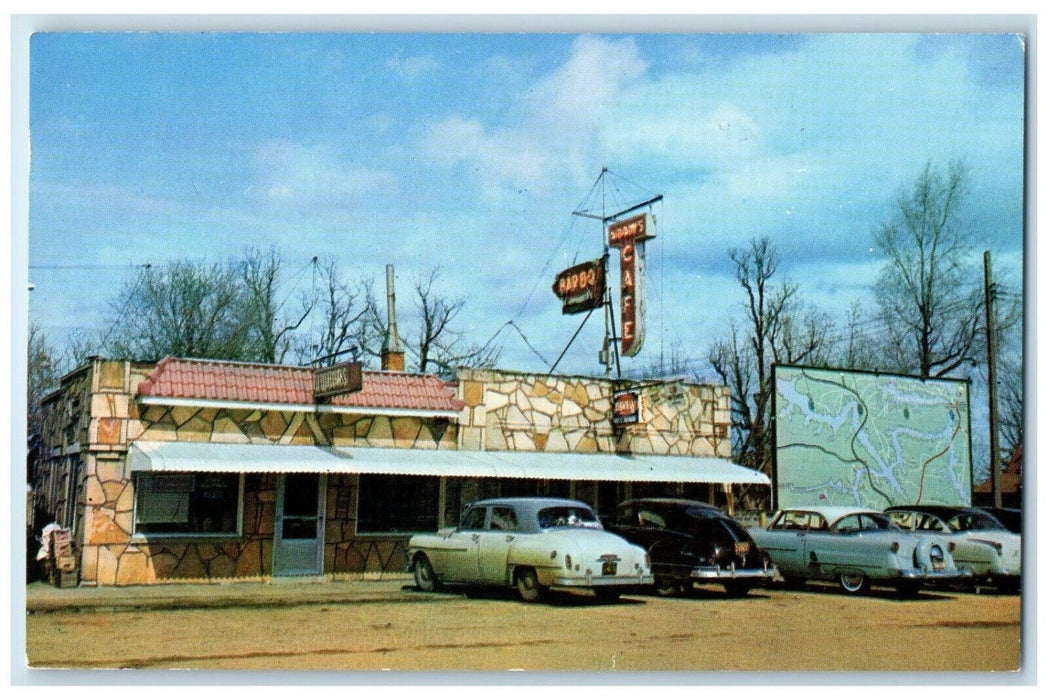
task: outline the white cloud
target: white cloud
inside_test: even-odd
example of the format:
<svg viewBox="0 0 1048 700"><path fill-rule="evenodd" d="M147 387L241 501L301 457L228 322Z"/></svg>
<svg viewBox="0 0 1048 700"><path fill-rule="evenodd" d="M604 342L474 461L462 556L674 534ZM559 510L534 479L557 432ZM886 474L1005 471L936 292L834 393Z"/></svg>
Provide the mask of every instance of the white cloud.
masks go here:
<svg viewBox="0 0 1048 700"><path fill-rule="evenodd" d="M334 147L323 144L309 146L287 141L273 141L261 147L256 154L256 189L264 195L264 200L270 205L297 207L346 207L353 204L360 204L371 198L390 191L396 187L397 179L390 171L344 162Z"/></svg>
<svg viewBox="0 0 1048 700"><path fill-rule="evenodd" d="M418 79L422 75L440 70L441 64L432 55L406 56L397 55L389 59L386 65L387 69L410 81Z"/></svg>
<svg viewBox="0 0 1048 700"><path fill-rule="evenodd" d="M529 190L541 194L549 193L569 182L580 185L594 175L585 168L595 155L593 135L598 123L627 87L642 76L646 68L632 39L613 40L584 36L574 40L567 62L516 96L518 119L501 127L487 126L474 117L455 115L430 126L424 138L422 146L430 158L446 167L460 166L471 172L481 191L490 199L503 198L507 191Z"/></svg>

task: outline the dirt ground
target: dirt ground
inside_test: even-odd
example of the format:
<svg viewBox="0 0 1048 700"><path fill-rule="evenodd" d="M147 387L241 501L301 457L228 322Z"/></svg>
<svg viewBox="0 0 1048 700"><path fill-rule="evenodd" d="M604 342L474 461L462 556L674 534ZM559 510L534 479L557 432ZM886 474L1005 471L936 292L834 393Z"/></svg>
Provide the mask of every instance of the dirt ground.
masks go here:
<svg viewBox="0 0 1048 700"><path fill-rule="evenodd" d="M1012 596L930 591L913 600L900 600L887 591L862 597L845 596L831 587L798 592L781 589L756 590L744 599L729 599L713 587L687 598L625 597L616 604L600 604L592 598L569 596L549 604L527 605L507 594L451 595L424 602L330 604L278 607L130 612L53 612L28 615L26 627L26 653L32 668L88 668L463 671L764 671L1015 671L1020 667L1020 598Z"/></svg>

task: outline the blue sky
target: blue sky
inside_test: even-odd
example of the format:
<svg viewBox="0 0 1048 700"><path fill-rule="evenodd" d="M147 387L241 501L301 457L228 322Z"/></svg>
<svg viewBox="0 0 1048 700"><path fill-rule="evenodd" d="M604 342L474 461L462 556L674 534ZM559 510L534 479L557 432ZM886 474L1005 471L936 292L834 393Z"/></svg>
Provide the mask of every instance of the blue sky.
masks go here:
<svg viewBox="0 0 1048 700"><path fill-rule="evenodd" d="M605 165L614 173L624 203L659 192L657 238L648 245L649 335L643 352L623 368L646 366L675 344L697 359L743 309L727 251L766 234L783 254L782 274L799 283L801 297L843 316L853 299L866 299L882 261L873 247L872 229L890 215L893 196L914 181L924 164L966 160L972 189L964 213L978 250L991 249L999 276L1019 284L1022 260L1024 49L1021 37L997 34L372 34L47 33L33 35L30 56L31 152L29 230L30 316L58 346L73 332L105 333L109 299L137 265L181 258L227 258L253 246L280 248L291 284L314 256L335 256L349 278L374 277L380 292L386 262L396 265L401 328L414 316L409 293L414 280L439 265L444 293L469 298L460 325L479 343L499 332L504 368L537 371L549 369L505 323L513 319L548 361L558 356L582 318L563 315L549 288L556 271L601 253L600 225L572 215ZM557 370L597 375L602 324L594 317Z"/></svg>

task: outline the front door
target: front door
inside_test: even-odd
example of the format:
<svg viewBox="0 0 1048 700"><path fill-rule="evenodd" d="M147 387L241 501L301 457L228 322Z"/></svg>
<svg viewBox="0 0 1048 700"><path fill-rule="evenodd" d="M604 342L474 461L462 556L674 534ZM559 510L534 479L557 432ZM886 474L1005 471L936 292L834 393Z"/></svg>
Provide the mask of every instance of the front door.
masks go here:
<svg viewBox="0 0 1048 700"><path fill-rule="evenodd" d="M324 476L317 474L288 474L279 476L277 492L273 552L273 576L316 575L322 573L323 557L323 512Z"/></svg>

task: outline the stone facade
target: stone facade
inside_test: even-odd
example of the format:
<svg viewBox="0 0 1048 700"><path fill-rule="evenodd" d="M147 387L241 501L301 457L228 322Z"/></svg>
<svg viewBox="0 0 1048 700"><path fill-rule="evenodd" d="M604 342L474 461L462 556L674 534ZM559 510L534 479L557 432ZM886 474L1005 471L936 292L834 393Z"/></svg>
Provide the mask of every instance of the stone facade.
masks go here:
<svg viewBox="0 0 1048 700"><path fill-rule="evenodd" d="M95 359L62 380L61 388L44 402L44 427L38 461L33 467L33 507L73 530L80 561L79 574L83 586L235 580L265 580L271 575L279 475L244 471L239 535L136 535L134 479L128 468L127 449L134 440L251 444L413 448L418 449L662 454L730 458L729 397L726 387L689 384L680 381L632 383L602 379L463 369L459 374L456 391L464 406L458 419L406 417L374 414L285 410L185 405L183 401L144 400L136 395L155 365ZM403 569L407 536L356 534L360 477L348 473L326 476L323 572L334 576ZM624 387L640 392L641 423L616 429L611 420L613 393ZM497 484L463 478L454 484L455 505L494 493ZM571 485L576 496L596 503L598 486L588 481ZM447 479L448 499L452 499L452 479Z"/></svg>
<svg viewBox="0 0 1048 700"><path fill-rule="evenodd" d="M46 400L42 455L35 469L34 506L73 530L80 558L80 580L83 585L124 585L172 581L263 580L271 574L277 474L247 474L244 478L242 532L232 538L134 535L134 481L127 468L127 446L134 440L263 444L391 447L425 449L456 449L458 427L445 419L387 416L144 404L135 400L138 387L154 366L95 359L63 380L62 388ZM406 538L356 536L357 476L332 474L327 480L324 556L324 572L335 574L403 569Z"/></svg>
<svg viewBox="0 0 1048 700"><path fill-rule="evenodd" d="M486 370L464 370L459 373L458 397L465 403L460 420L461 449L595 453L608 452L731 458L729 434L729 391L723 386L688 384L680 381L628 383L620 380L514 373ZM642 407L640 423L616 429L612 422L612 399L615 391L628 388L640 392Z"/></svg>

